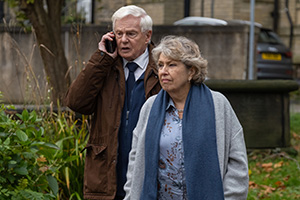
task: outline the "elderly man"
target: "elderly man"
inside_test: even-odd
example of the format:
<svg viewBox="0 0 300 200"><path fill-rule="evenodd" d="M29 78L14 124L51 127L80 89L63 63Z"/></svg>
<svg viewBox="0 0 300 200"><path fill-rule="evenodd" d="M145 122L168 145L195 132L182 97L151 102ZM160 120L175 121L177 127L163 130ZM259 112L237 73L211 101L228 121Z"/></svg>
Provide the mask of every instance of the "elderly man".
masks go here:
<svg viewBox="0 0 300 200"><path fill-rule="evenodd" d="M131 148L132 132L136 125L141 107L147 98L159 92L161 88L157 76L157 69L151 55L151 50L154 48L151 42L152 30L152 19L142 8L131 5L122 7L113 14L112 18L113 28L113 32L109 32L104 35L98 45L97 51L93 54L85 67L80 73L67 92L65 102L68 107L77 112L88 115L93 113L92 127L88 143L86 147L86 157L84 177L84 198L91 199L123 199L125 195L123 188L126 181L126 176L128 161L128 155ZM116 40L116 49L108 52L106 42Z"/></svg>

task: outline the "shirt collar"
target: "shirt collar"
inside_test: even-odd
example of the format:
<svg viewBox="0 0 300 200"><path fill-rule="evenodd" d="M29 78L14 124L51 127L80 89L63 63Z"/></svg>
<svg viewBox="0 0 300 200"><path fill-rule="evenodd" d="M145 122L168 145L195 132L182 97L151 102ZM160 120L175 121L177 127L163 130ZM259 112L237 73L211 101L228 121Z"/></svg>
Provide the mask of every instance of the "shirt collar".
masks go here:
<svg viewBox="0 0 300 200"><path fill-rule="evenodd" d="M144 52L144 53L134 60L131 62L136 62L134 63L138 64L139 68L141 68L143 70L145 69L149 62L149 52L147 47L145 51ZM127 60L123 58L123 68L125 68L126 64L130 61L127 61Z"/></svg>
<svg viewBox="0 0 300 200"><path fill-rule="evenodd" d="M170 97L168 103L168 104L166 108L166 112L167 111L170 109L175 109L175 106L173 101Z"/></svg>

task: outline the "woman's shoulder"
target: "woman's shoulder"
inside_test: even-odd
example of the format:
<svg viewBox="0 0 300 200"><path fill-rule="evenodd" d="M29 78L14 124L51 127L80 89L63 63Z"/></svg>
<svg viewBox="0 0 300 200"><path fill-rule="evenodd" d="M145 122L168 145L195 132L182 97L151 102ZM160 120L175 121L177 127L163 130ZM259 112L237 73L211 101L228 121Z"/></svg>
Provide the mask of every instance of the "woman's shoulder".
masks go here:
<svg viewBox="0 0 300 200"><path fill-rule="evenodd" d="M144 123L148 121L148 118L153 104L157 95L152 95L154 96L149 97L143 105L140 111L139 117L139 121L141 121L141 123Z"/></svg>
<svg viewBox="0 0 300 200"><path fill-rule="evenodd" d="M214 101L222 102L223 101L228 101L228 99L220 92L212 90L210 90Z"/></svg>
<svg viewBox="0 0 300 200"><path fill-rule="evenodd" d="M141 112L145 113L146 112L150 112L150 111L155 100L157 96L157 95L158 94L154 95L148 98L142 107Z"/></svg>
<svg viewBox="0 0 300 200"><path fill-rule="evenodd" d="M157 94L154 95L148 98L144 104L144 106L150 106L151 107L155 100L157 96Z"/></svg>
<svg viewBox="0 0 300 200"><path fill-rule="evenodd" d="M215 107L215 108L224 109L231 109L232 107L229 101L225 95L220 92L211 90L211 92L213 100Z"/></svg>

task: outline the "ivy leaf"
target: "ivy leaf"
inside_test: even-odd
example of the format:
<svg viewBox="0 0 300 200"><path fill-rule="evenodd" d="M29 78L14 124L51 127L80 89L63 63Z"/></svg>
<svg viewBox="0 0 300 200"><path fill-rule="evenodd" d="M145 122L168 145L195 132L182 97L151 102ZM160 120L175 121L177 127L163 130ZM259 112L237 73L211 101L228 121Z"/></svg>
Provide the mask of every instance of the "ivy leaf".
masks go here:
<svg viewBox="0 0 300 200"><path fill-rule="evenodd" d="M28 175L28 171L26 167L22 167L18 168L15 168L14 170L17 174L22 175Z"/></svg>
<svg viewBox="0 0 300 200"><path fill-rule="evenodd" d="M37 132L36 135L37 138L39 138L43 136L45 131L44 132L44 128L42 127L40 127Z"/></svg>
<svg viewBox="0 0 300 200"><path fill-rule="evenodd" d="M25 108L22 113L22 119L23 121L27 121L29 118L29 114L27 110Z"/></svg>
<svg viewBox="0 0 300 200"><path fill-rule="evenodd" d="M60 149L57 145L50 143L44 143L44 145L43 146L54 149L59 150Z"/></svg>
<svg viewBox="0 0 300 200"><path fill-rule="evenodd" d="M29 119L32 123L36 122L37 116L36 112L34 111L33 110L30 114Z"/></svg>
<svg viewBox="0 0 300 200"><path fill-rule="evenodd" d="M18 163L14 160L10 160L12 161L9 161L9 164L14 165Z"/></svg>
<svg viewBox="0 0 300 200"><path fill-rule="evenodd" d="M10 143L10 137L8 137L3 143L4 145L8 146Z"/></svg>
<svg viewBox="0 0 300 200"><path fill-rule="evenodd" d="M18 129L16 132L17 137L23 142L27 141L28 139L28 135L27 137L26 133L21 130Z"/></svg>
<svg viewBox="0 0 300 200"><path fill-rule="evenodd" d="M58 184L56 178L52 177L54 176L48 175L47 178L48 183L51 190L53 191L54 195L57 195L58 191Z"/></svg>

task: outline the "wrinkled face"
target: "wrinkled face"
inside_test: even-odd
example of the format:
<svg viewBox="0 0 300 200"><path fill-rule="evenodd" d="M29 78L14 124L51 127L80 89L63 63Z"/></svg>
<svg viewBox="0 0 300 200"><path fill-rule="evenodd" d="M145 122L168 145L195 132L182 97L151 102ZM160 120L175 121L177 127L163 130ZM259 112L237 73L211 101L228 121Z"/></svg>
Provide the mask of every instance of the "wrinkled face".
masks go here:
<svg viewBox="0 0 300 200"><path fill-rule="evenodd" d="M145 50L151 38L152 32L153 31L147 31L146 33L142 33L141 31L140 22L140 18L135 17L131 15L130 15L118 20L116 20L114 30L117 43L117 46L118 54L122 57L129 61L131 61L135 59L141 55Z"/></svg>
<svg viewBox="0 0 300 200"><path fill-rule="evenodd" d="M193 73L194 73L192 68L188 69L182 62L173 60L168 58L162 53L159 58L158 63L158 71L160 83L163 89L169 93L185 93L189 91L191 85L189 80L192 78Z"/></svg>

